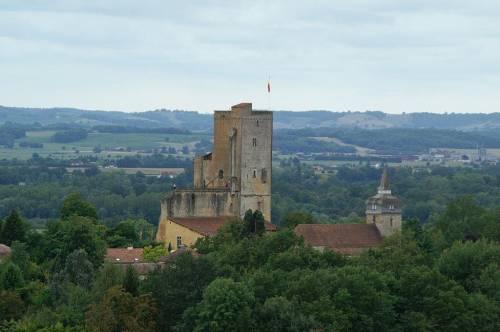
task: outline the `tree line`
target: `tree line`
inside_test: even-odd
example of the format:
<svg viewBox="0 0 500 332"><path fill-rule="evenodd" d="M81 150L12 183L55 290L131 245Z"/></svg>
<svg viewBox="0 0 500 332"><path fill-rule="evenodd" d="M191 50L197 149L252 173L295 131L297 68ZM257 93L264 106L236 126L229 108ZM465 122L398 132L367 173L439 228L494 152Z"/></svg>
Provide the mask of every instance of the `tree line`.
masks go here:
<svg viewBox="0 0 500 332"><path fill-rule="evenodd" d="M1 225L0 239L12 246L12 256L0 263L0 330L7 331L320 331L498 331L500 327L500 296L498 284L500 273L500 209L483 209L470 198L465 197L451 202L437 218L424 226L416 220L404 220L403 231L386 239L381 247L368 250L358 257L348 257L329 251L320 252L307 245L293 232L294 222L271 234L263 234L261 223L261 215L249 212L244 220L233 220L223 226L215 236L199 240L195 245L198 254L184 253L172 259L165 267L152 271L142 281L133 269L124 270L103 261L105 250L116 237L134 233L133 229L108 228L100 223L96 209L75 193L66 198L59 211L59 218L48 224L45 233L31 230L16 212L11 212ZM304 214L304 221L312 218Z"/></svg>

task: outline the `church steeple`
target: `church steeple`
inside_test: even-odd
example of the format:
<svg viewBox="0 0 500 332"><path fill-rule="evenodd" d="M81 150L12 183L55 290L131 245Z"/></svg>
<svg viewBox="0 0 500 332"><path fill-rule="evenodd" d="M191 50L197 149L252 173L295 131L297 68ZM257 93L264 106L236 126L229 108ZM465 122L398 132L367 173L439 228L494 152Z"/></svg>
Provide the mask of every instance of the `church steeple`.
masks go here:
<svg viewBox="0 0 500 332"><path fill-rule="evenodd" d="M389 183L388 168L384 166L377 194L368 199L366 203L366 222L370 224L375 224L382 236L388 236L401 229L401 204L398 198L392 195Z"/></svg>
<svg viewBox="0 0 500 332"><path fill-rule="evenodd" d="M388 171L387 166L384 166L384 167L381 178L380 184L378 188L378 193L381 194L391 194L391 191L389 186L389 182Z"/></svg>

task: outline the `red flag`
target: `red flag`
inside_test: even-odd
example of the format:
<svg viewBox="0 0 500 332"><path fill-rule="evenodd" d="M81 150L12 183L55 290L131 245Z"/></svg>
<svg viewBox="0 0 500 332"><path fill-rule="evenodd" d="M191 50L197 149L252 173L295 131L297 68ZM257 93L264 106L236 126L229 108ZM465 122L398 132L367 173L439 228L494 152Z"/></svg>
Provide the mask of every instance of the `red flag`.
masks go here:
<svg viewBox="0 0 500 332"><path fill-rule="evenodd" d="M269 80L267 86L268 93L272 92L271 91L271 88Z"/></svg>

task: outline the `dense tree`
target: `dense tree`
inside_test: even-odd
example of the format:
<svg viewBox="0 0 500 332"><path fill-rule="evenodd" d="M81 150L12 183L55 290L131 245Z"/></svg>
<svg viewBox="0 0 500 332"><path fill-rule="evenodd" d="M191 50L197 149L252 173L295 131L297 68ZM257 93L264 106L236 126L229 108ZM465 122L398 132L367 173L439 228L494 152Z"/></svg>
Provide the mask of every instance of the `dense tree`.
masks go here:
<svg viewBox="0 0 500 332"><path fill-rule="evenodd" d="M24 241L26 236L27 226L20 216L16 210L12 210L10 214L6 219L0 232L0 243L4 243L10 246L13 241Z"/></svg>
<svg viewBox="0 0 500 332"><path fill-rule="evenodd" d="M261 211L257 210L253 211L253 213L250 209L246 211L244 216L243 221L245 225L245 233L248 234L253 234L260 235L264 234L265 230L265 223L263 215Z"/></svg>
<svg viewBox="0 0 500 332"><path fill-rule="evenodd" d="M133 296L137 296L139 293L139 277L137 272L133 267L129 265L126 270L125 273L123 281L123 290L133 295Z"/></svg>
<svg viewBox="0 0 500 332"><path fill-rule="evenodd" d="M167 256L169 252L167 250L163 244L158 244L160 245L152 246L148 246L144 247L143 256L144 260L150 262L157 262L163 257Z"/></svg>
<svg viewBox="0 0 500 332"><path fill-rule="evenodd" d="M111 288L116 286L118 287L123 284L124 276L124 272L122 268L114 264L106 263L96 272L95 279L93 285L92 292L92 296L95 301L100 301L106 292Z"/></svg>
<svg viewBox="0 0 500 332"><path fill-rule="evenodd" d="M187 311L184 318L182 329L188 329L194 331L218 331L222 332L227 331L245 331L252 330L254 323L252 316L252 310L255 300L251 291L245 284L234 281L230 279L218 278L208 285L203 294L203 300L195 307L191 310Z"/></svg>
<svg viewBox="0 0 500 332"><path fill-rule="evenodd" d="M83 199L79 193L71 193L65 198L62 206L60 210L60 215L61 219L65 220L73 216L78 216L91 218L97 220L98 218L96 209L89 203Z"/></svg>
<svg viewBox="0 0 500 332"><path fill-rule="evenodd" d="M149 296L145 296L135 297L131 294L122 290L118 287L111 287L105 294L101 301L92 305L87 313L86 325L89 331L103 332L126 331L155 331L155 322L157 314L156 308Z"/></svg>
<svg viewBox="0 0 500 332"><path fill-rule="evenodd" d="M294 228L298 225L301 224L310 224L315 223L314 217L309 213L301 211L294 211L288 213L284 215L283 219L281 221L281 225L285 227Z"/></svg>
<svg viewBox="0 0 500 332"><path fill-rule="evenodd" d="M2 323L6 323L7 321L21 318L24 312L25 308L25 304L20 297L19 293L12 291L6 290L0 290L0 330L2 330ZM10 330L5 329L6 332Z"/></svg>
<svg viewBox="0 0 500 332"><path fill-rule="evenodd" d="M13 263L8 262L8 263L4 265L0 271L0 289L9 290L15 290L21 288L25 283L22 273L19 267Z"/></svg>
<svg viewBox="0 0 500 332"><path fill-rule="evenodd" d="M157 305L159 312L157 324L160 331L172 331L174 327L180 320L184 311L190 307L196 305L202 298L203 290L215 277L215 268L211 262L204 257L196 258L187 252L178 256L174 264L167 265L165 268L151 273L145 281L143 287L145 291L151 293Z"/></svg>

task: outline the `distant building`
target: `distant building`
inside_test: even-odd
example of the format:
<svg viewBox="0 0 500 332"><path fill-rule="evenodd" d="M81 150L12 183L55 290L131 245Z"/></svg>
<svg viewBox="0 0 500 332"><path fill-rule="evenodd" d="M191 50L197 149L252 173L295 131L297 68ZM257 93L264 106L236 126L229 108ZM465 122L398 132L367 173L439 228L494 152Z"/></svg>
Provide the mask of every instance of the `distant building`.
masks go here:
<svg viewBox="0 0 500 332"><path fill-rule="evenodd" d="M243 103L232 106L230 111L214 111L214 139L213 152L196 157L194 161L193 189L173 189L161 203L161 212L159 226L156 238L177 249L177 238L181 236L181 244L192 244L199 236L207 236L201 228L218 229L223 221L233 217L242 217L248 209L261 211L266 221L270 222L271 218L272 141L273 121L273 114L269 111L253 111L251 103Z"/></svg>
<svg viewBox="0 0 500 332"><path fill-rule="evenodd" d="M384 168L377 194L368 199L366 203L366 224L300 224L295 229L296 234L303 237L305 242L315 248L321 251L326 249L331 250L347 255L358 255L365 250L370 248L379 246L382 242L383 238L401 230L401 205L399 199L392 195L389 185L389 181L387 168Z"/></svg>

